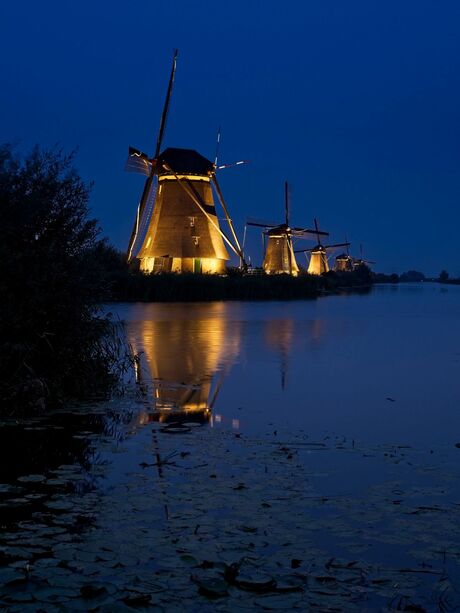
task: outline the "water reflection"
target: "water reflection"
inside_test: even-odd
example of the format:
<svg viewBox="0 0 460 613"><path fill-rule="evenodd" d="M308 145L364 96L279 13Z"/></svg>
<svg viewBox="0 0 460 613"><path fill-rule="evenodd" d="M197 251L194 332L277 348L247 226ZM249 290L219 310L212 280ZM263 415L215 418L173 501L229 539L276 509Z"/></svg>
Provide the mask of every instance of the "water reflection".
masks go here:
<svg viewBox="0 0 460 613"><path fill-rule="evenodd" d="M288 357L291 350L294 336L294 323L293 319L284 319L280 320L266 320L264 334L266 343L268 347L275 350L279 356L279 360L281 379L281 387L283 391L286 387L288 367Z"/></svg>
<svg viewBox="0 0 460 613"><path fill-rule="evenodd" d="M137 367L137 380L152 403L152 410L143 411L140 416L141 423L152 421L183 421L203 423L209 422L224 379L239 353L241 332L240 325L228 317L228 306L224 303L212 303L205 306L195 304L151 305L143 309L143 318L130 327L130 341L139 359Z"/></svg>

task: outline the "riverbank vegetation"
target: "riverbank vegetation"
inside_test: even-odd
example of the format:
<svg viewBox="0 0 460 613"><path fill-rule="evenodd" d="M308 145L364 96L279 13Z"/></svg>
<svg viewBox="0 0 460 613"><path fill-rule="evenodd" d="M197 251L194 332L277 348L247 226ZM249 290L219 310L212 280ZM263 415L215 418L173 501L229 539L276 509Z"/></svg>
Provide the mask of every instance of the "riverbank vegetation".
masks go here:
<svg viewBox="0 0 460 613"><path fill-rule="evenodd" d="M123 254L118 253L110 247L105 246L100 250L105 252L104 283L108 290L108 300L116 302L129 302L142 301L146 302L240 300L282 300L314 298L324 293L333 292L346 288L358 288L371 285L373 281L373 274L367 266L362 266L351 272L337 272L331 271L321 276L310 275L303 273L296 277L285 275L265 275L262 270L257 270L250 274L245 274L237 269L229 269L226 276L164 273L160 274L145 274L127 265Z"/></svg>
<svg viewBox="0 0 460 613"><path fill-rule="evenodd" d="M99 237L100 231L96 220L89 217L88 202L90 186L83 182L72 166L72 155L66 155L60 151L42 151L37 148L21 159L9 144L0 147L0 214L2 221L2 239L0 247L0 397L3 414L36 411L64 397L86 397L106 391L113 383L113 370L122 352L122 341L118 340L113 324L99 315L99 303L106 298L108 289L101 281L101 268L97 256L100 251L107 251Z"/></svg>

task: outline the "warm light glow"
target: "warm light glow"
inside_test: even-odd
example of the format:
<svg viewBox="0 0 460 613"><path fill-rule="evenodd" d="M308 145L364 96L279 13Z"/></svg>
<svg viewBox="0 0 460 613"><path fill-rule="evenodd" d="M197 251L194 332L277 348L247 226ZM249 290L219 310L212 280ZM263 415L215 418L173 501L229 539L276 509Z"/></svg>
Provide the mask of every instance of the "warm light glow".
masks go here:
<svg viewBox="0 0 460 613"><path fill-rule="evenodd" d="M201 175L190 175L182 174L180 175L167 174L163 175L159 175L158 179L160 183L166 180L171 180L175 181L184 179L194 181L199 181L210 182L210 177Z"/></svg>
<svg viewBox="0 0 460 613"><path fill-rule="evenodd" d="M291 274L293 277L298 275L299 270L292 247L287 235L282 233L278 234L270 234L269 237L263 264L264 271L268 274Z"/></svg>
<svg viewBox="0 0 460 613"><path fill-rule="evenodd" d="M209 176L182 174L177 176L172 173L159 176L159 184L152 214L143 244L138 255L141 270L148 273L172 272L177 273L225 274L226 262L229 258L219 227L219 222L216 215L213 194ZM194 199L193 192L203 206L199 208Z"/></svg>
<svg viewBox="0 0 460 613"><path fill-rule="evenodd" d="M171 309L167 306L153 305L152 316L143 320L140 327L130 338L133 351L140 356L144 388L150 395L151 404L156 410L150 410L150 421L155 414L157 420L170 420L178 416L190 416L192 420L201 422L211 420L211 410L215 405L222 382L226 364L234 361L239 349L239 331L238 324L230 324L226 315L228 306L224 303L212 303L207 308L205 318L194 319L192 309L185 305L179 316L171 316ZM216 422L220 423L222 416L217 414Z"/></svg>
<svg viewBox="0 0 460 613"><path fill-rule="evenodd" d="M313 275L320 275L324 273L329 271L329 267L327 259L326 252L322 249L320 249L311 252L309 266L307 272Z"/></svg>

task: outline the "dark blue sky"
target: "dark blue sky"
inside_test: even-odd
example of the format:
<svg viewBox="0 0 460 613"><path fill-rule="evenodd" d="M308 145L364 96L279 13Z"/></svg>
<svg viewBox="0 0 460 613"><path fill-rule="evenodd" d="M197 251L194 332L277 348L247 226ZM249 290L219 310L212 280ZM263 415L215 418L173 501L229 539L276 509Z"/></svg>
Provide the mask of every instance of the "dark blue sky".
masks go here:
<svg viewBox="0 0 460 613"><path fill-rule="evenodd" d="M153 153L173 48L179 47L178 68L164 145L194 148L213 159L217 126L222 125L221 161L247 158L252 164L220 172L220 182L240 234L247 216L282 219L284 179L291 181L292 223L309 225L315 215L334 241L342 241L346 233L356 250L362 241L366 256L376 261L376 269L388 272L417 268L434 275L443 267L460 276L460 16L458 0L346 0L244 1L220 2L196 1L154 2L24 0L19 3L0 3L0 55L2 82L0 101L1 141L12 141L26 149L35 142L48 147L58 142L68 150L78 146L77 166L84 177L95 181L91 203L106 235L120 248L126 247L144 179L123 171L128 144ZM261 238L253 228L250 253L254 261L261 260Z"/></svg>

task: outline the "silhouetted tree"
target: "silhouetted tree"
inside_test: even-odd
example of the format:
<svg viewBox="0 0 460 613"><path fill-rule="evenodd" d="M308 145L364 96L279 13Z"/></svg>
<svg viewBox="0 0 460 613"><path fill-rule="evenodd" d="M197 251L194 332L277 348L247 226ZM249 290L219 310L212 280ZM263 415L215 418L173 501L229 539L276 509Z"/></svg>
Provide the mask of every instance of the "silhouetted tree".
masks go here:
<svg viewBox="0 0 460 613"><path fill-rule="evenodd" d="M405 272L400 275L400 281L405 282L419 282L425 280L425 275L421 272L413 270L408 270L410 271Z"/></svg>
<svg viewBox="0 0 460 613"><path fill-rule="evenodd" d="M103 378L106 366L97 349L107 325L96 317L97 304L105 294L101 285L95 253L101 243L98 239L99 230L96 220L89 218L89 186L83 182L73 167L73 156L57 151L44 151L36 148L22 160L9 145L0 146L0 215L2 232L0 246L0 397L27 404L27 398L42 398L78 394Z"/></svg>
<svg viewBox="0 0 460 613"><path fill-rule="evenodd" d="M439 281L442 282L446 282L449 278L449 274L446 270L442 270L439 276Z"/></svg>

